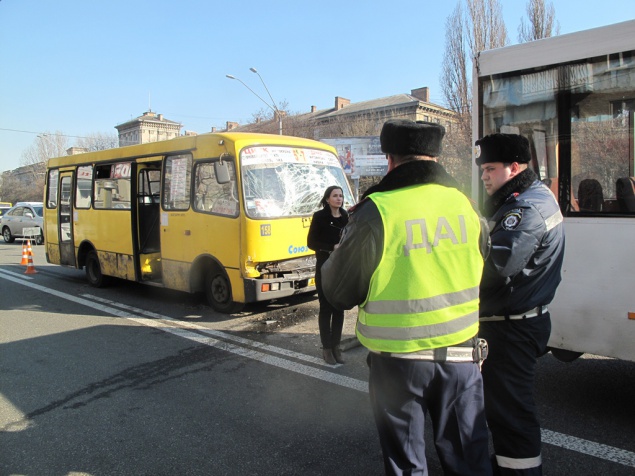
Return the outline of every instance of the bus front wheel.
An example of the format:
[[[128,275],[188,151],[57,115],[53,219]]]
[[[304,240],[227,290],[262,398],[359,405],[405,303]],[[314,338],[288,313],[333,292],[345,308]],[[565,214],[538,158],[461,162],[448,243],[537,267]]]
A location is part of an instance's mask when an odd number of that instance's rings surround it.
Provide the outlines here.
[[[205,291],[207,300],[210,306],[215,310],[222,313],[230,313],[236,310],[237,306],[232,300],[232,292],[230,282],[225,272],[216,267],[214,267],[207,273],[205,281]]]
[[[93,250],[88,253],[86,257],[85,267],[87,279],[90,285],[97,288],[105,286],[108,282],[108,277],[103,275],[97,252]]]

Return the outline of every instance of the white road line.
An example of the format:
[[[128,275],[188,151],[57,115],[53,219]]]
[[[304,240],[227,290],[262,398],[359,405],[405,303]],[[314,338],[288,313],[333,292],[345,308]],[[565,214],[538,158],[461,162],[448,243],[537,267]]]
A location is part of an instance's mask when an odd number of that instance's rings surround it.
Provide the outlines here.
[[[567,435],[543,429],[541,431],[541,438],[542,442],[574,451],[631,467],[635,467],[635,453],[625,450]]]
[[[287,356],[296,359],[331,368],[340,367],[340,365],[332,366],[325,363],[323,359],[296,352],[282,348],[273,346],[237,336],[220,331],[209,329],[191,322],[178,320],[149,311],[137,308],[88,294],[83,294],[82,297],[98,302],[100,302],[152,318],[166,320],[173,322],[178,322],[180,327],[184,327],[196,330],[196,331],[228,340],[252,347]]]
[[[176,319],[86,294],[81,297],[77,297],[30,282],[22,276],[14,277],[15,273],[0,270],[0,278],[70,301],[119,317],[125,318],[143,325],[155,328],[198,343],[210,346],[287,370],[365,393],[369,392],[367,381],[355,379],[262,352],[255,349],[261,349],[296,359],[323,365],[321,361],[306,355],[232,335],[220,331],[208,329],[193,323]],[[542,428],[542,442],[616,463],[635,468],[635,453],[629,451],[547,430]],[[231,341],[242,345],[235,345],[227,341]]]
[[[2,270],[2,272],[12,276],[18,277],[23,279],[32,280],[33,278],[29,276],[22,274],[13,272],[6,270]]]

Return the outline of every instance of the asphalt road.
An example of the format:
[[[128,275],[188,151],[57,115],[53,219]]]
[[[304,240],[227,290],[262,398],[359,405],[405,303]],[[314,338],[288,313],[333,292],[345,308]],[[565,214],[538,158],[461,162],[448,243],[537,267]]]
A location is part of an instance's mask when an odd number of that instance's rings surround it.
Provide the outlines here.
[[[317,330],[317,299],[312,295],[250,306],[232,317],[213,312],[200,297],[124,282],[102,289],[89,288],[81,271],[46,264],[42,246],[33,247],[35,274],[25,274],[26,267],[20,265],[22,243],[0,244],[0,475],[323,475],[383,475],[380,449],[368,401],[366,351],[357,345],[345,351],[346,365],[328,366],[321,360]],[[635,363],[587,356],[567,365],[548,355],[540,360],[535,391],[543,424],[543,458],[545,475],[635,475]],[[428,426],[427,437],[430,475],[441,474]],[[355,310],[347,313],[345,336],[351,344]]]

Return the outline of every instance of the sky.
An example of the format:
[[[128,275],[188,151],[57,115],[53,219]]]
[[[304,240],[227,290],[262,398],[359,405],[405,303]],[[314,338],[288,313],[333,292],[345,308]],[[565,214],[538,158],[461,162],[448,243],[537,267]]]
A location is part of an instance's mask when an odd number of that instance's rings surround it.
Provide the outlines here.
[[[182,129],[202,133],[224,128],[227,121],[249,123],[256,112],[269,109],[269,92],[278,105],[286,104],[291,113],[331,108],[337,96],[357,102],[391,96],[428,86],[432,103],[445,105],[439,82],[445,45],[445,22],[460,0],[316,0],[236,0],[230,1],[172,0],[0,0],[0,172],[20,167],[24,152],[38,140],[38,134],[59,132],[68,136],[71,147],[76,138],[94,134],[117,134],[115,127],[151,110],[183,125]],[[635,19],[634,0],[551,0],[562,34]],[[517,43],[518,28],[528,0],[500,0],[511,45]],[[241,79],[257,96],[237,80],[227,79],[227,73]],[[250,68],[258,71],[268,90]]]

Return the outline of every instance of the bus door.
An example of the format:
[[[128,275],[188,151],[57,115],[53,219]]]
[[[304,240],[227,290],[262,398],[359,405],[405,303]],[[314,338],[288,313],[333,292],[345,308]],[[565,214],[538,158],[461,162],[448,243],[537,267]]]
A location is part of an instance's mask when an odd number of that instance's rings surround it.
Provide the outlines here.
[[[73,230],[72,208],[73,198],[73,172],[68,171],[66,172],[61,172],[59,176],[59,189],[58,228],[60,263],[63,265],[76,266],[74,249]]]
[[[135,228],[135,244],[137,251],[139,271],[142,281],[153,281],[160,282],[162,275],[161,260],[160,199],[161,167],[161,162],[154,161],[138,163],[137,174],[137,196],[136,203],[137,211],[136,215],[137,221]]]

